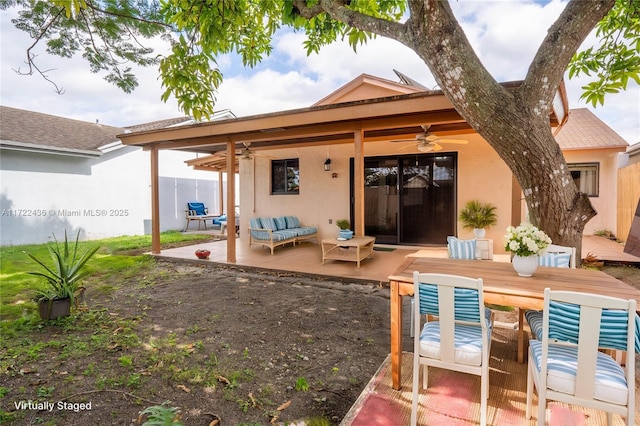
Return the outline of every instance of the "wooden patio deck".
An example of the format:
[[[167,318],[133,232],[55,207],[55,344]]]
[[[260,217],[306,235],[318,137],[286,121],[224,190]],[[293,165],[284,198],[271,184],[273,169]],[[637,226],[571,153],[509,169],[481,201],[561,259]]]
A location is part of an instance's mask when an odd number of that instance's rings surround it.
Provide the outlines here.
[[[446,248],[412,247],[378,247],[371,258],[364,260],[358,270],[354,262],[328,261],[323,266],[320,244],[307,243],[279,248],[272,257],[269,250],[256,247],[249,248],[246,241],[238,240],[235,266],[276,270],[327,276],[344,280],[374,282],[384,286],[388,284],[388,278],[410,254],[420,251],[420,255],[447,257]],[[488,422],[493,425],[534,425],[536,418],[525,420],[526,388],[526,364],[516,363],[516,324],[499,322],[498,316],[492,342]],[[408,424],[411,404],[411,359],[412,341],[408,336],[409,322],[409,300],[405,297],[404,320],[407,335],[404,341],[403,372],[403,390],[392,390],[389,357],[385,361],[339,426],[395,426]],[[420,425],[463,425],[476,424],[479,417],[479,377],[441,370],[430,373],[431,384],[429,391],[420,395]],[[606,416],[600,412],[551,402],[547,411],[548,425],[606,425]],[[159,257],[226,264],[226,242],[221,240],[186,247],[163,250]],[[588,236],[583,241],[583,254],[591,253],[600,260],[616,262],[631,262],[640,264],[640,258],[623,253],[623,245],[602,237]],[[196,259],[193,251],[204,248],[211,251],[210,260],[201,261]],[[636,407],[640,407],[640,379],[636,378]],[[509,261],[509,255],[496,255],[494,261]],[[613,426],[625,424],[620,416],[614,416]],[[640,368],[640,355],[636,355],[636,365]],[[640,414],[636,414],[635,421],[640,425]]]

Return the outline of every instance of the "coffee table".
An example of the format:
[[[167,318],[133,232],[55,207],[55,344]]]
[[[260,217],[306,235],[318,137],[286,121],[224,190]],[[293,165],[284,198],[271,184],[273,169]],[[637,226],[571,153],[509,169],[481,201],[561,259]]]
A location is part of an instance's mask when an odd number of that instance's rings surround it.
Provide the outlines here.
[[[322,263],[324,264],[326,260],[332,260],[351,261],[357,263],[357,268],[360,268],[360,262],[373,254],[373,248],[376,237],[364,236],[354,237],[348,240],[340,240],[336,238],[324,239],[321,242],[323,256]]]

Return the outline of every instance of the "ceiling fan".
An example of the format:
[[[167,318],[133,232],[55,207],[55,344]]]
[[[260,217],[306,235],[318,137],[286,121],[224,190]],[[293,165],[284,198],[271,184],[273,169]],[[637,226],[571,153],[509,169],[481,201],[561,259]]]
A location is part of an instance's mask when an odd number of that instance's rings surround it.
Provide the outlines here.
[[[438,143],[449,144],[467,144],[468,140],[458,139],[450,139],[438,136],[429,132],[430,125],[422,125],[424,132],[416,135],[414,139],[409,139],[391,140],[391,142],[418,142],[417,149],[422,152],[440,151],[444,148]]]
[[[251,143],[249,142],[242,142],[244,148],[238,153],[235,154],[241,158],[239,159],[248,160],[249,160],[253,158],[253,156],[254,152],[250,150],[250,147]]]
[[[256,156],[268,158],[273,158],[270,156],[266,155],[262,155],[250,149],[251,143],[252,142],[242,142],[244,148],[242,149],[238,152],[236,152],[236,156],[239,156],[240,159],[245,160],[250,160],[254,158]]]

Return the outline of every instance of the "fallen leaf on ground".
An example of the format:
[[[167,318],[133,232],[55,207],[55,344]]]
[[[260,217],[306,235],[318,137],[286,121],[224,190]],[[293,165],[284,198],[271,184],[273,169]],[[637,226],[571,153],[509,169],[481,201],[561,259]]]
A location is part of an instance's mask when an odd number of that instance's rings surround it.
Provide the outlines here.
[[[217,376],[217,380],[226,384],[230,384],[230,381],[226,378],[222,376]]]
[[[291,405],[292,401],[290,400],[280,405],[277,409],[277,411],[282,411],[289,407]]]
[[[177,389],[178,388],[182,390],[187,393],[189,393],[192,391],[189,388],[184,385],[177,385]]]

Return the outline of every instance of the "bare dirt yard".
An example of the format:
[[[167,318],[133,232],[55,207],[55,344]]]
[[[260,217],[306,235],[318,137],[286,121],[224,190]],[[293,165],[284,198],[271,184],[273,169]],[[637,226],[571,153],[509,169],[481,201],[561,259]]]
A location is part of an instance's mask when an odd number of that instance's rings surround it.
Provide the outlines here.
[[[86,308],[69,320],[41,327],[37,335],[25,336],[23,349],[11,364],[11,352],[4,355],[7,374],[0,375],[0,388],[11,389],[1,400],[9,424],[92,425],[139,425],[148,418],[140,413],[146,408],[164,403],[169,407],[179,407],[184,425],[263,425],[307,420],[308,425],[338,424],[389,353],[389,291],[374,284],[341,282],[297,274],[266,272],[237,267],[205,266],[159,261],[145,276],[103,277],[103,284],[89,287],[85,295]],[[606,272],[640,288],[640,269],[608,266]],[[53,409],[19,409],[16,403],[27,401],[53,404]]]

